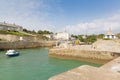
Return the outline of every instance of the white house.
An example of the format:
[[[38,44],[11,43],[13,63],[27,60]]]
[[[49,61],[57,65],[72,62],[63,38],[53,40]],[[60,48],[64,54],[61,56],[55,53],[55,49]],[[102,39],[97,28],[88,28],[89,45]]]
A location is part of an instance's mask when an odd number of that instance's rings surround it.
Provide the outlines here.
[[[53,34],[45,34],[42,36],[44,36],[50,39],[53,39]]]
[[[54,37],[55,39],[60,40],[69,40],[70,36],[68,32],[67,34],[66,30],[65,32],[60,32],[55,34]]]
[[[114,35],[111,29],[109,29],[109,31],[105,34],[104,38],[109,39],[115,39],[116,38],[115,33]]]

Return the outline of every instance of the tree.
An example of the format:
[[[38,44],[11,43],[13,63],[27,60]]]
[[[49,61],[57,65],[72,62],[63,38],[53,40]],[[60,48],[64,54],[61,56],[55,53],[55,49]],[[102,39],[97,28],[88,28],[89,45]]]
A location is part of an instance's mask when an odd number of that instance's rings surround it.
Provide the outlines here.
[[[35,30],[32,30],[31,33],[36,34]]]
[[[27,29],[23,29],[24,32],[28,32],[28,30]]]
[[[41,34],[44,32],[41,30],[40,30],[36,33]]]
[[[100,34],[96,36],[98,37],[96,38],[103,39],[104,35],[105,36],[104,34]]]
[[[76,39],[79,37],[76,35],[71,34],[73,35],[70,36]]]
[[[87,36],[86,41],[87,42],[91,42],[92,43],[96,41],[97,39],[96,35],[89,35],[91,36]]]
[[[35,30],[30,31],[32,30],[23,29],[23,31],[27,33],[36,34]]]
[[[119,32],[116,36],[120,39],[120,34]]]
[[[83,39],[83,35],[78,35],[78,39],[82,42],[86,41]]]
[[[46,30],[43,30],[45,31],[40,30],[36,33],[41,34],[51,34],[54,33]]]

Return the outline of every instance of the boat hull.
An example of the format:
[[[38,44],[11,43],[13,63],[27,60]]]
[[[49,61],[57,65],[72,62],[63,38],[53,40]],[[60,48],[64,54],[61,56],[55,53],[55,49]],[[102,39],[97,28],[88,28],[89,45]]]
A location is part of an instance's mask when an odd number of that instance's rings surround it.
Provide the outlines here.
[[[5,54],[10,57],[19,56],[19,53],[15,54]]]
[[[19,56],[19,52],[18,52],[14,50],[8,50],[6,53],[7,56],[11,57],[15,56]]]

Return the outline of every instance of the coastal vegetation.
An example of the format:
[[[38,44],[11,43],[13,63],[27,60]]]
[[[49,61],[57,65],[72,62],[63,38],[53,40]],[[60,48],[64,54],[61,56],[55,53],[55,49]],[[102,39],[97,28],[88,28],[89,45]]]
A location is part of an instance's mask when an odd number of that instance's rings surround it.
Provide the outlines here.
[[[91,36],[87,36],[85,40],[85,42],[87,42],[94,43],[97,39],[96,35],[89,35]]]
[[[32,34],[36,34],[36,31],[34,30],[30,31],[32,30],[23,29],[24,32]]]
[[[120,34],[119,32],[116,36],[120,39]]]
[[[87,44],[90,43],[95,43],[93,42],[97,41],[97,39],[110,40],[112,39],[108,38],[104,38],[105,34],[93,34],[91,35],[71,35],[72,38],[73,36],[76,40],[80,40],[80,42],[83,42]],[[116,36],[119,40],[120,38],[120,33],[119,33],[117,34],[116,35]]]
[[[103,39],[105,35],[103,34],[98,34],[97,37],[99,39]]]
[[[28,35],[17,31],[11,30],[6,31],[0,30],[0,34],[8,34],[20,36],[28,36]]]
[[[47,30],[37,30],[39,31],[31,30],[23,29],[23,31],[30,34],[35,35],[39,37],[44,40],[49,40],[49,38],[45,36],[42,35],[46,34],[52,34],[54,33]]]
[[[93,34],[94,35],[84,35],[86,36],[82,35],[72,35],[72,37],[74,37],[76,39],[80,40],[80,42],[89,43],[93,43],[97,40],[97,36]],[[78,44],[78,41],[77,42]]]
[[[54,33],[46,30],[38,30],[38,32],[36,33],[41,34],[52,34]]]
[[[48,40],[48,38],[42,35],[46,34],[50,34],[54,33],[46,30],[37,30],[39,31],[31,30],[23,29],[23,31],[18,32],[20,31],[10,30],[4,31],[6,30],[0,30],[0,34],[7,34],[19,36],[36,36],[44,40]],[[0,40],[1,42],[2,40],[3,39]]]
[[[36,31],[34,30],[30,31],[32,30],[23,29],[24,32],[32,34],[42,34],[40,35],[47,34],[51,34],[54,33],[47,30],[40,30]]]
[[[35,35],[39,37],[42,37],[40,38],[44,40],[48,40],[50,39],[45,36],[42,35],[47,34],[52,34],[54,33],[47,30],[37,30],[39,31],[31,30],[23,29],[24,32]]]

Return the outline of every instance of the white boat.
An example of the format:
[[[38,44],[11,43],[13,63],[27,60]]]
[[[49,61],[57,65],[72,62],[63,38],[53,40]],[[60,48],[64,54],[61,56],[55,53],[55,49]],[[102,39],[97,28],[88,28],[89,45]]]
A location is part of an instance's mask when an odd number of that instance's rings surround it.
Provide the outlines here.
[[[20,53],[14,50],[8,50],[6,53],[7,56],[18,56],[19,54]]]

